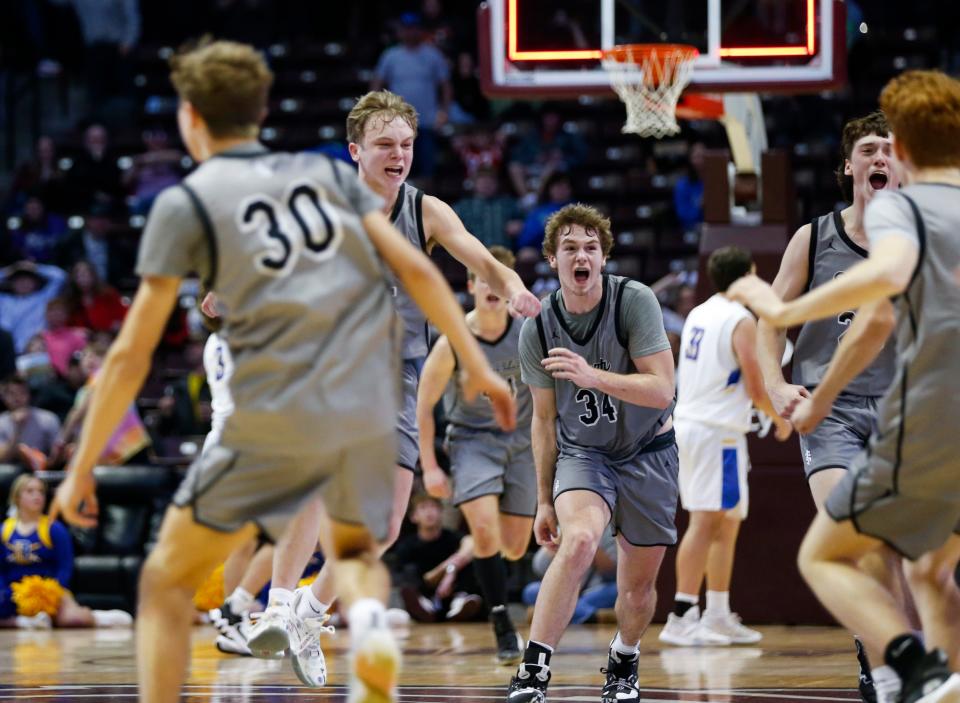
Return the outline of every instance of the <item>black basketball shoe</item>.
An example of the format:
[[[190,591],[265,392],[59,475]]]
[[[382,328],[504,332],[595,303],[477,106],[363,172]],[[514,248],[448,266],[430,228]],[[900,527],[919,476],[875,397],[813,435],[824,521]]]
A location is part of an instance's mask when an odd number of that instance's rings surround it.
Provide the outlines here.
[[[875,688],[871,673],[871,666],[863,645],[859,638],[855,638],[857,657],[859,664],[859,682],[858,687],[863,703],[877,703],[877,697]]]
[[[549,667],[530,664],[521,664],[516,675],[511,679],[506,698],[506,703],[544,703],[546,699],[546,691],[551,676]]]
[[[602,703],[619,703],[624,702],[635,703],[640,701],[640,692],[637,684],[638,680],[637,670],[639,658],[639,652],[630,658],[618,652],[611,647],[609,651],[607,668],[601,669],[601,673],[606,674],[606,682],[602,690],[601,697]]]
[[[500,663],[505,665],[517,663],[521,659],[523,652],[523,640],[517,632],[505,608],[497,608],[490,611],[490,620],[493,626],[497,643],[497,659]]]
[[[951,671],[945,654],[939,649],[934,649],[926,654],[908,678],[904,680],[900,699],[901,703],[938,703],[942,701],[955,701],[960,699],[960,674],[956,674]]]

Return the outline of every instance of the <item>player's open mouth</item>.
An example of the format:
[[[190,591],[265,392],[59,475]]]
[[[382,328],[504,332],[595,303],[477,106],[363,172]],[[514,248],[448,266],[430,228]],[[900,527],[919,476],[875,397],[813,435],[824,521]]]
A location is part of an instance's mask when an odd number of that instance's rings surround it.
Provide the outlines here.
[[[397,166],[395,167],[386,167],[385,171],[390,175],[398,177],[402,175],[403,171],[403,166]]]
[[[869,183],[874,190],[882,190],[887,186],[888,180],[887,174],[880,172],[876,172],[869,175]]]
[[[585,268],[576,268],[574,271],[574,276],[576,283],[583,284],[587,282],[589,278],[589,270]]]
[[[501,300],[498,296],[494,295],[487,295],[486,298],[487,302],[493,304],[497,303]]]

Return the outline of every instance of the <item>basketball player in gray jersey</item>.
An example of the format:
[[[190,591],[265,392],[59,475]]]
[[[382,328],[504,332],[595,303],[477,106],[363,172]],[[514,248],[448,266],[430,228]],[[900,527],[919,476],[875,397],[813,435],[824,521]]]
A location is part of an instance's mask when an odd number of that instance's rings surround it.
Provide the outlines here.
[[[183,140],[199,168],[180,185],[169,188],[156,200],[144,233],[136,269],[143,279],[130,311],[102,369],[79,446],[52,508],[74,525],[94,526],[97,506],[93,467],[107,440],[146,377],[153,352],[177,299],[182,277],[198,271],[223,306],[223,335],[234,353],[235,370],[230,386],[236,405],[220,440],[193,464],[165,516],[159,537],[141,573],[137,642],[141,697],[148,702],[179,700],[188,661],[193,594],[203,578],[233,550],[260,529],[275,539],[298,509],[319,494],[329,510],[328,554],[335,558],[338,591],[350,609],[353,651],[350,701],[392,701],[399,664],[399,649],[382,623],[389,578],[376,556],[377,541],[386,538],[393,493],[397,365],[396,324],[381,258],[399,274],[434,321],[444,329],[470,376],[468,388],[489,395],[508,429],[513,405],[509,386],[490,369],[441,275],[423,254],[404,241],[379,211],[381,200],[360,183],[350,169],[317,155],[271,154],[255,141],[273,76],[253,46],[214,41],[174,56],[171,78],[180,99],[178,122]]]
[[[960,427],[960,294],[954,274],[960,258],[960,82],[936,71],[909,71],[889,81],[879,100],[893,131],[893,150],[907,186],[899,193],[879,194],[866,210],[864,224],[871,245],[869,257],[838,278],[790,302],[782,302],[772,288],[755,277],[737,283],[730,296],[750,306],[769,323],[781,328],[858,309],[854,327],[892,316],[896,326],[896,377],[880,402],[877,431],[831,493],[802,544],[798,563],[807,582],[834,616],[863,639],[869,651],[882,653],[883,665],[873,670],[878,700],[929,703],[960,700],[960,639],[960,593],[953,577],[960,555],[960,459],[955,446]],[[910,560],[904,567],[923,627],[924,642],[917,637],[887,586],[858,566],[863,555],[882,549],[886,545]],[[839,376],[851,378],[873,360],[875,349],[869,348]],[[802,418],[810,414],[811,400],[796,409]]]
[[[447,445],[454,488],[453,503],[462,510],[474,541],[473,568],[489,609],[497,643],[497,659],[503,663],[516,663],[522,652],[522,642],[507,612],[507,573],[504,558],[515,561],[526,554],[537,504],[536,477],[531,448],[530,426],[532,406],[529,390],[521,381],[518,347],[521,325],[508,314],[506,301],[494,294],[487,282],[469,273],[468,288],[474,298],[474,308],[465,318],[492,366],[515,390],[517,406],[517,430],[506,434],[497,427],[488,402],[483,398],[468,402],[457,382],[449,392],[452,399],[447,412]],[[445,337],[439,339],[425,362],[417,397],[417,419],[424,484],[430,494],[439,498],[450,498],[448,479],[437,462],[434,448],[435,428],[433,409],[455,376],[458,361]],[[492,246],[489,251],[500,262],[512,268],[515,256],[504,247]]]
[[[799,435],[802,461],[814,503],[819,511],[828,494],[846,473],[854,457],[864,448],[875,426],[878,401],[892,381],[896,348],[890,337],[892,324],[876,318],[871,323],[852,326],[854,312],[847,309],[834,317],[806,322],[800,331],[793,357],[793,384],[785,381],[781,364],[787,333],[762,320],[758,323],[758,356],[768,393],[776,411],[793,421]],[[867,258],[869,245],[863,225],[864,211],[876,193],[899,188],[899,179],[893,168],[888,124],[882,113],[875,112],[845,124],[842,137],[843,160],[837,174],[842,193],[851,206],[817,218],[800,228],[789,242],[772,288],[787,301],[841,276],[848,269]],[[895,556],[891,553],[882,558],[871,554],[864,566],[893,585],[900,581]],[[848,383],[838,383],[837,371],[855,361],[868,348],[877,350],[876,360]],[[792,413],[798,402],[807,397],[814,398],[816,411],[822,422],[797,426]],[[860,662],[860,690],[865,701],[874,701],[868,661],[858,640],[857,651]]]
[[[639,699],[637,676],[639,641],[653,614],[656,597],[655,582],[666,547],[676,542],[675,514],[678,496],[678,455],[671,415],[674,403],[674,363],[658,302],[649,287],[602,271],[613,242],[609,220],[588,205],[576,204],[559,209],[546,223],[543,252],[560,280],[560,289],[547,300],[539,317],[524,323],[520,343],[522,378],[529,385],[533,399],[532,441],[538,481],[538,507],[533,531],[539,544],[557,550],[538,594],[526,652],[506,696],[508,703],[543,703],[550,676],[550,658],[573,614],[582,577],[589,567],[608,524],[618,535],[616,614],[620,629],[610,646],[602,703]]]
[[[405,182],[411,166],[417,127],[417,112],[400,97],[388,91],[375,91],[362,96],[346,118],[350,153],[359,166],[359,180],[382,198],[382,211],[400,231],[410,244],[425,252],[438,243],[469,269],[486,280],[494,291],[508,301],[512,314],[524,316],[536,315],[540,309],[540,301],[526,289],[516,272],[496,261],[482,244],[466,230],[457,216],[447,204],[418,190]],[[404,323],[401,376],[402,380],[401,408],[397,417],[398,469],[394,482],[395,491],[388,533],[382,541],[381,548],[386,550],[397,538],[407,508],[419,453],[415,418],[417,382],[428,345],[426,320],[414,301],[416,293],[394,276],[392,290],[396,307]],[[295,627],[298,613],[301,617],[320,615],[328,609],[334,596],[331,568],[322,569],[312,587],[293,591],[315,547],[323,513],[318,506],[316,510],[303,512],[275,549],[271,602],[296,601],[288,627]],[[258,650],[259,638],[270,625],[262,617],[259,624],[251,633],[251,650],[268,655],[272,652],[265,644]]]

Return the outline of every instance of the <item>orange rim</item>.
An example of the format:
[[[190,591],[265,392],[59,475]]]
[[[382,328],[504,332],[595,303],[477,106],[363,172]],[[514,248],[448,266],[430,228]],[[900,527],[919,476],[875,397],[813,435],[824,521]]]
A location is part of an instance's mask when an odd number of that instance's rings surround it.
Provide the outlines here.
[[[680,44],[628,44],[615,46],[601,52],[602,59],[615,61],[621,63],[637,63],[639,59],[648,58],[661,62],[667,58],[674,58],[678,60],[693,60],[700,54],[695,46]]]

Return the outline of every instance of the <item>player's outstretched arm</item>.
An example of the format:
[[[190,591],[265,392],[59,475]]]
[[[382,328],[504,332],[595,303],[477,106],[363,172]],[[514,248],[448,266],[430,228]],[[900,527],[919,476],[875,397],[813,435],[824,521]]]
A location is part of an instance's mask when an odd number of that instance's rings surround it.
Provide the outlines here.
[[[180,277],[144,276],[117,338],[112,345],[99,372],[81,434],[78,448],[70,463],[66,479],[58,489],[52,510],[55,514],[59,511],[68,522],[81,526],[91,525],[94,521],[89,509],[91,503],[95,503],[95,489],[92,479],[93,468],[118,424],[138,393],[149,371],[154,350],[159,342],[178,297]],[[80,511],[80,502],[87,503],[88,515],[83,515]]]
[[[559,542],[558,524],[553,502],[553,487],[558,453],[556,437],[556,424],[557,413],[555,389],[529,385],[533,404],[531,431],[532,450],[537,478],[538,507],[534,527],[534,537],[539,545],[554,549]]]
[[[452,256],[486,282],[496,294],[508,300],[513,314],[525,317],[533,317],[540,313],[540,300],[527,290],[519,276],[515,271],[497,261],[480,241],[466,230],[461,220],[449,205],[432,196],[424,196],[423,203],[425,225],[432,239],[445,248]]]
[[[892,303],[885,298],[865,305],[857,311],[853,322],[841,339],[822,380],[809,399],[802,401],[794,412],[795,417],[791,418],[798,432],[807,433],[813,430],[830,411],[838,395],[849,383],[875,360],[889,339],[896,323],[895,313]]]
[[[920,255],[917,243],[904,236],[889,236],[872,245],[869,258],[848,269],[844,274],[814,289],[793,301],[783,302],[764,281],[755,276],[747,276],[735,282],[728,292],[731,298],[751,307],[758,316],[781,328],[786,328],[811,320],[826,318],[851,309],[857,309],[870,302],[900,294],[907,288]]]
[[[791,433],[792,427],[775,409],[766,390],[757,356],[757,323],[752,317],[746,317],[739,322],[735,328],[731,340],[733,351],[739,365],[743,381],[748,395],[755,406],[771,418],[776,427],[775,438],[780,441],[785,441]]]
[[[665,409],[672,401],[675,393],[674,366],[672,353],[669,349],[631,359],[638,373],[619,373],[607,371],[593,367],[580,355],[566,348],[558,347],[549,350],[547,358],[541,364],[556,379],[569,381],[581,388],[592,388],[629,403],[645,407]]]
[[[445,498],[450,496],[449,481],[437,461],[435,451],[436,426],[433,413],[435,405],[441,398],[455,370],[455,358],[446,337],[441,337],[436,343],[424,363],[418,387],[416,413],[419,438],[420,459],[423,472],[424,485],[430,495],[440,498]]]
[[[786,331],[760,319],[757,328],[757,359],[769,397],[777,414],[782,415],[803,397],[807,397],[809,393],[804,387],[787,382],[783,376],[782,361],[787,339]],[[788,243],[777,274],[772,284],[773,291],[784,301],[793,300],[803,293],[809,279],[809,252],[812,228],[809,223],[798,229]]]
[[[476,340],[467,327],[462,310],[444,277],[426,255],[413,246],[393,227],[382,213],[375,211],[364,216],[363,224],[379,254],[397,275],[405,289],[431,322],[435,324],[448,339],[464,369],[463,391],[468,399],[485,392],[491,401],[498,424],[506,431],[513,431],[516,425],[515,406],[509,385],[491,369]]]

